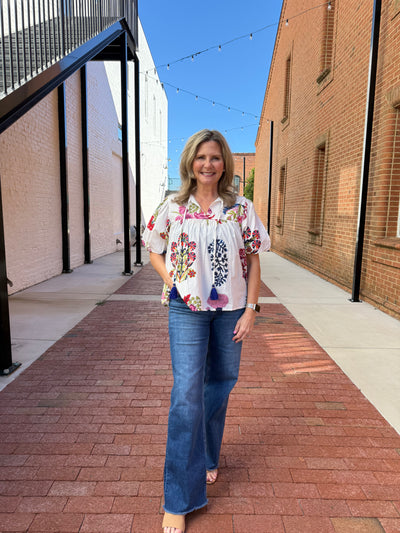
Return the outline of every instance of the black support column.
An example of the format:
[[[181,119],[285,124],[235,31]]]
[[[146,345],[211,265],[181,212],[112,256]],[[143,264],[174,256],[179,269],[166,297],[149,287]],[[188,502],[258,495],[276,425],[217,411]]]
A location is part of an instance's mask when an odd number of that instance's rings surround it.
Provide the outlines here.
[[[269,175],[268,198],[268,219],[267,230],[270,235],[271,228],[270,230],[271,222],[271,208],[272,186],[272,175],[273,153],[273,128],[274,124],[272,120],[270,122],[270,140],[269,163]]]
[[[368,188],[372,138],[373,120],[375,97],[379,40],[381,13],[381,0],[374,0],[373,18],[372,23],[370,49],[369,74],[367,98],[363,150],[362,167],[362,171],[360,187],[360,194],[356,241],[354,263],[353,277],[352,298],[349,300],[356,303],[360,302],[360,291],[364,241],[365,229],[366,211],[368,195]]]
[[[140,95],[139,72],[139,59],[136,53],[134,62],[135,66],[135,74],[134,78],[135,84],[134,90],[135,96],[135,140],[136,184],[136,257],[135,266],[142,266],[143,264],[141,258],[141,163],[140,140]]]
[[[88,152],[88,122],[87,99],[87,77],[86,64],[80,69],[81,97],[81,119],[82,141],[82,168],[83,190],[83,203],[84,225],[84,259],[85,263],[92,263],[91,256],[90,223],[90,206],[89,183]]]
[[[58,108],[59,130],[59,146],[60,168],[61,209],[62,239],[62,253],[63,273],[68,273],[72,272],[70,265],[69,225],[68,216],[68,197],[67,174],[67,141],[66,120],[65,97],[65,86],[63,82],[58,88]]]
[[[130,202],[129,179],[129,161],[128,138],[128,74],[127,43],[127,36],[125,31],[120,38],[120,53],[121,75],[121,109],[122,147],[123,193],[123,210],[124,232],[124,268],[123,275],[132,275],[131,262],[130,237]]]
[[[0,375],[8,375],[21,365],[18,363],[12,363],[12,351],[11,342],[10,323],[8,297],[6,260],[5,245],[4,228],[2,204],[1,189],[1,182],[0,184]]]

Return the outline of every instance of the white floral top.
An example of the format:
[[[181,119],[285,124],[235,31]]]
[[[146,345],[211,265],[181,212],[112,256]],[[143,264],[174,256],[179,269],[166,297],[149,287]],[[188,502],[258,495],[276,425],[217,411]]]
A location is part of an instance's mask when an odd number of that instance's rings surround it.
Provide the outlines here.
[[[143,243],[147,250],[159,254],[166,254],[166,266],[170,276],[174,279],[179,294],[192,311],[202,311],[218,309],[233,310],[245,307],[247,292],[247,267],[246,254],[255,254],[270,249],[270,238],[256,213],[252,201],[238,195],[235,204],[230,207],[224,207],[222,199],[218,198],[212,203],[207,213],[203,212],[192,194],[186,206],[181,206],[174,202],[174,198],[169,196],[160,204],[151,218],[143,235]],[[169,305],[169,288],[165,283],[162,294],[162,303]],[[210,294],[213,284],[218,291],[218,300],[211,299]]]

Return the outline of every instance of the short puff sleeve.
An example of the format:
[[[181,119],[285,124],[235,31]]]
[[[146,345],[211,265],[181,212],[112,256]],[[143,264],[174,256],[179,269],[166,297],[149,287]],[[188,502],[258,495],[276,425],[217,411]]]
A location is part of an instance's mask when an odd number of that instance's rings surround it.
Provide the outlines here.
[[[244,245],[246,254],[257,254],[264,251],[268,251],[270,248],[270,238],[264,226],[256,213],[253,203],[246,199],[245,202],[245,216],[242,221],[242,232]]]
[[[162,254],[166,252],[167,248],[170,228],[169,211],[169,198],[167,198],[159,205],[150,219],[144,232],[142,238],[142,243],[147,251]]]

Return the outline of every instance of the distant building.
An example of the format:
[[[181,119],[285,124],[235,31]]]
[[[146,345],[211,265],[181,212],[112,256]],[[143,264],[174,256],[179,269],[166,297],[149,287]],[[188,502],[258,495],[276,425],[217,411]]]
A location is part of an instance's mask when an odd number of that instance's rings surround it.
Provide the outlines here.
[[[251,171],[255,166],[255,153],[233,153],[234,163],[234,186],[239,195],[243,195],[244,187],[247,181],[250,176]]]
[[[355,262],[358,231],[359,210],[364,156],[364,137],[368,88],[373,2],[350,0],[324,2],[318,7],[313,0],[305,0],[300,4],[294,0],[284,0],[262,111],[262,120],[256,140],[255,205],[266,224],[269,220],[273,250],[346,289],[352,291],[359,275],[361,297],[400,319],[400,216],[399,209],[400,187],[400,2],[392,0],[382,3],[374,114],[368,188],[366,198],[365,236],[361,268]],[[271,190],[269,192],[269,156],[271,144],[273,149]],[[268,213],[268,197],[271,201],[271,209]],[[271,139],[271,125],[273,121],[273,135]]]

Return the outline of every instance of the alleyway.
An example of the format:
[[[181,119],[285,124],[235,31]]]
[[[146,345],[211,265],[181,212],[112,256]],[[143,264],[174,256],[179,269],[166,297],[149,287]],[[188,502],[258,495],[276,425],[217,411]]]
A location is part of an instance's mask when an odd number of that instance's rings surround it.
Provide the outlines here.
[[[108,299],[102,302],[0,393],[1,430],[0,435],[0,532],[160,533],[161,529],[163,461],[170,389],[172,382],[167,333],[167,310],[159,305],[160,282],[148,263]],[[208,488],[209,504],[205,509],[190,515],[187,521],[187,533],[359,533],[400,532],[400,436],[295,318],[264,284],[261,295],[261,312],[252,335],[245,343],[239,382],[231,397],[222,452],[220,475],[216,484]]]

